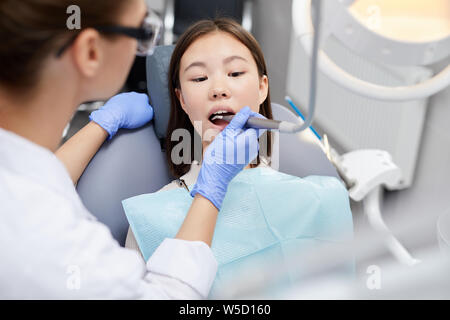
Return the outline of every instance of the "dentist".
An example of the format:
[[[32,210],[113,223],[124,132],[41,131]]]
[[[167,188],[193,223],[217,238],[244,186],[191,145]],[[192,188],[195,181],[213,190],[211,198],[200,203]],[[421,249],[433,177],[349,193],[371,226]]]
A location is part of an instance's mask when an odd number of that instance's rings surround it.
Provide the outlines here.
[[[210,249],[218,212],[230,181],[246,164],[226,164],[220,152],[205,152],[205,159],[193,194],[193,202],[175,239],[165,239],[145,265],[136,252],[122,247],[113,239],[108,228],[93,217],[82,204],[73,184],[78,178],[89,159],[80,159],[80,169],[76,176],[69,176],[64,159],[68,156],[63,147],[58,149],[63,130],[80,104],[86,101],[101,100],[112,96],[122,87],[137,52],[143,54],[147,53],[154,39],[148,31],[147,9],[143,0],[45,0],[0,0],[0,267],[0,299],[198,299],[207,297],[217,269],[217,263]],[[111,98],[102,108],[91,115],[91,122],[77,134],[78,139],[84,139],[83,132],[94,131],[99,138],[88,143],[95,151],[107,138],[111,139],[119,128],[138,128],[152,119],[153,111],[145,94],[125,93]],[[241,130],[252,113],[249,108],[244,108],[218,137],[230,147],[252,150],[248,145],[256,142],[258,137],[253,129]],[[81,10],[81,30],[67,30],[67,7],[77,5]],[[247,160],[255,158],[257,154],[251,154]]]

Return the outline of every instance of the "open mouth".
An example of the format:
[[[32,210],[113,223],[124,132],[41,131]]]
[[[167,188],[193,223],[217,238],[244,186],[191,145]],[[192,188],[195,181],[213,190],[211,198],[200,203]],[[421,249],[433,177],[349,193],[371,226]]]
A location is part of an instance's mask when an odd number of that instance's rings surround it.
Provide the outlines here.
[[[215,125],[216,125],[220,126],[224,124],[226,125],[229,123],[221,118],[224,116],[232,115],[236,114],[235,113],[223,110],[219,110],[210,115],[209,120],[211,122]]]

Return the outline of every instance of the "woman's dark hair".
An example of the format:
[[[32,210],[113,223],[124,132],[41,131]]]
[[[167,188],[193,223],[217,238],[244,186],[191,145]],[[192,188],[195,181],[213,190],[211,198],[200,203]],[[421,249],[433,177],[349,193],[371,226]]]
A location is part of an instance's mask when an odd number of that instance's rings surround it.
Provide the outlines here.
[[[175,88],[180,89],[179,75],[181,58],[190,45],[199,38],[210,33],[219,31],[227,33],[233,36],[249,49],[256,63],[258,71],[259,77],[268,76],[266,65],[262,51],[256,39],[240,25],[236,22],[227,18],[220,18],[213,20],[203,20],[196,23],[186,30],[178,40],[171,57],[170,65],[168,75],[168,85],[171,104],[170,119],[168,126],[166,137],[166,155],[168,164],[170,171],[177,179],[189,171],[191,164],[194,159],[194,143],[191,143],[191,158],[189,163],[174,164],[171,158],[172,151],[178,142],[171,139],[173,131],[180,128],[187,129],[190,133],[192,142],[194,139],[194,128],[188,116],[183,110],[175,92]],[[271,136],[270,132],[266,132],[260,139],[264,142],[264,148],[260,148],[260,153],[257,159],[256,165],[252,164],[251,167],[257,166],[260,162],[260,156],[270,157],[271,153]],[[269,91],[267,97],[260,107],[260,113],[267,118],[272,119],[272,114],[270,96]]]
[[[59,47],[84,29],[98,25],[108,25],[117,24],[118,19],[128,0],[21,0],[0,0],[0,85],[11,90],[30,90],[38,82],[44,61],[51,54],[56,53]],[[67,19],[71,16],[67,11],[72,4],[80,7],[81,19],[81,29],[68,30]]]

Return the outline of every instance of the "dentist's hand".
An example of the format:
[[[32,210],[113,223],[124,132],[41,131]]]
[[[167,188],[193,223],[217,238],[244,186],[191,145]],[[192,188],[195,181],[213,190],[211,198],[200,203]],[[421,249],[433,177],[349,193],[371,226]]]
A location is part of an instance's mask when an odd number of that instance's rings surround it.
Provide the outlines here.
[[[263,117],[262,115],[251,111],[250,107],[245,107],[236,114],[228,125],[221,133],[217,135],[213,142],[207,147],[197,181],[191,193],[192,198],[198,193],[209,200],[218,210],[220,210],[229,182],[251,161],[257,157],[259,148],[258,137],[262,135],[265,131],[251,128],[244,128],[247,121],[250,116]]]
[[[109,100],[98,110],[91,113],[90,120],[95,122],[109,133],[109,140],[113,137],[120,128],[132,129],[141,127],[152,119],[154,114],[153,109],[149,104],[148,97],[147,95],[134,92],[120,93]]]

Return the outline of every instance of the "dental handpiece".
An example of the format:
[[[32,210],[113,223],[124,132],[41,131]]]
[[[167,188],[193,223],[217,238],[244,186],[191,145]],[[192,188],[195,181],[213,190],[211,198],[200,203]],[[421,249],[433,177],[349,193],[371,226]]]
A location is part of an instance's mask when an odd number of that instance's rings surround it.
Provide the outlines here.
[[[274,120],[268,119],[264,119],[256,117],[249,117],[246,123],[247,127],[258,129],[277,130],[283,133],[294,133],[298,131],[298,126],[300,125],[285,121]],[[229,122],[233,119],[234,115],[226,115],[222,116],[216,116],[216,119],[221,119],[225,121]]]

